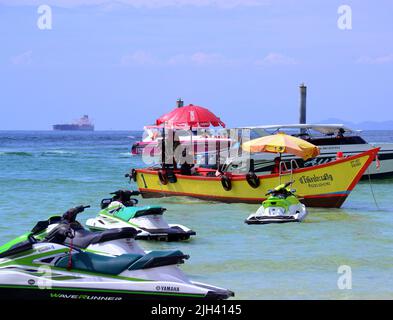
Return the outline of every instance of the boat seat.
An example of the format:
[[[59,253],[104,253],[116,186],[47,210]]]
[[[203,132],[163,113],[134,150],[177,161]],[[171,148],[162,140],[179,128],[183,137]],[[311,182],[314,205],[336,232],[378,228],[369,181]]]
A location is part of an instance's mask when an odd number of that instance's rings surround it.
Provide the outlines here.
[[[135,238],[138,232],[134,228],[128,227],[126,228],[120,228],[105,230],[103,231],[93,232],[80,228],[82,229],[75,230],[75,236],[72,240],[72,245],[76,247],[82,248],[86,248],[90,245],[118,239]],[[67,237],[65,243],[69,245],[71,244],[71,239]]]
[[[184,263],[184,260],[189,258],[189,256],[184,254],[179,250],[170,251],[152,251],[146,254],[142,257],[131,264],[128,270],[132,270],[145,269],[162,266],[177,264]]]
[[[124,221],[128,221],[131,219],[142,216],[147,215],[153,215],[162,214],[166,209],[159,206],[143,206],[139,207],[125,207],[118,211],[114,213],[114,216]]]
[[[117,275],[128,268],[129,266],[142,257],[142,255],[136,254],[125,254],[118,256],[114,257],[101,255],[88,252],[80,252],[72,255],[72,264],[71,268],[74,269],[105,274]],[[62,268],[67,268],[69,264],[69,256],[67,255],[60,259],[54,266]]]

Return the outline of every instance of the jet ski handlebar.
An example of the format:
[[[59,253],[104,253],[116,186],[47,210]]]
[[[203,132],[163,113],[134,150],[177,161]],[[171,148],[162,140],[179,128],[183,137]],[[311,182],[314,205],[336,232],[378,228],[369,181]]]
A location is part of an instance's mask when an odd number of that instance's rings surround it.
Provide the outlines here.
[[[130,196],[128,197],[133,196],[137,196],[141,194],[139,191],[129,190],[118,190],[114,192],[109,193],[116,196],[127,196],[125,197]]]
[[[266,196],[277,193],[275,194],[283,193],[287,192],[287,188],[295,182],[293,181],[288,181],[288,182],[273,189],[269,189],[268,192],[264,195]]]
[[[81,205],[76,207],[75,207],[68,210],[62,215],[63,219],[69,222],[74,222],[76,218],[77,215],[85,210],[85,209],[90,208],[90,205],[85,206]]]
[[[284,184],[283,188],[287,188],[288,186],[292,185],[294,181],[288,181],[288,182]]]
[[[127,190],[118,190],[109,194],[113,195],[112,200],[113,201],[118,201],[122,203],[126,206],[132,206],[138,203],[138,200],[130,197],[140,195],[140,193],[139,191]]]

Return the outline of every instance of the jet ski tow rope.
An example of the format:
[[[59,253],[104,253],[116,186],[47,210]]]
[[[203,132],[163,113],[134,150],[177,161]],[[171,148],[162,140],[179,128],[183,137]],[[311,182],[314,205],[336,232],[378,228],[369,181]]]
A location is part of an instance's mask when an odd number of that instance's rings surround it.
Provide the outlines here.
[[[75,235],[75,232],[74,234],[73,229],[70,229],[69,234],[70,241],[69,250],[68,262],[67,266],[67,270],[70,271],[72,268],[72,257],[73,243],[73,239]]]

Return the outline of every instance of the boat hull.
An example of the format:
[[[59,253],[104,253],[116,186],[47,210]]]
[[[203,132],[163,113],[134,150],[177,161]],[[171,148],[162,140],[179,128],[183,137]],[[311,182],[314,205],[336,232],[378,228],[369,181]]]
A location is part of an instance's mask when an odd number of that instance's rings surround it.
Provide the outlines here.
[[[261,185],[257,188],[252,188],[247,181],[245,175],[231,175],[232,188],[228,192],[223,188],[220,177],[196,176],[189,176],[176,174],[176,183],[162,184],[159,179],[157,169],[137,169],[136,180],[139,189],[144,198],[171,196],[187,196],[201,199],[233,203],[260,203],[266,199],[265,195],[269,189],[272,189],[278,185],[293,180],[293,187],[297,190],[297,194],[301,197],[301,202],[310,207],[328,207],[337,208],[341,207],[345,200],[356,185],[375,157],[379,149],[375,148],[354,156],[307,168],[295,169],[292,174],[282,175],[280,180],[279,174],[258,175]]]
[[[92,125],[85,125],[69,124],[65,124],[63,125],[53,125],[53,130],[56,131],[94,131],[94,126]]]

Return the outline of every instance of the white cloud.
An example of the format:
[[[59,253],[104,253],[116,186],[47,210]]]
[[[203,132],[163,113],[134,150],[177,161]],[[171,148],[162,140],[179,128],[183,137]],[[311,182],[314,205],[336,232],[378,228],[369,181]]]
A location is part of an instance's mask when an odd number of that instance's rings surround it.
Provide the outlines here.
[[[226,62],[226,60],[222,55],[213,53],[211,54],[203,52],[197,52],[193,54],[190,56],[192,62],[198,64],[216,64]]]
[[[371,57],[365,56],[361,57],[356,60],[356,63],[363,64],[386,64],[393,63],[393,54],[389,54],[387,55],[376,57]]]
[[[140,50],[125,55],[121,57],[120,62],[121,66],[143,65],[145,66],[158,65],[164,66],[165,65],[175,66],[186,65],[191,65],[202,66],[209,65],[209,66],[216,65],[214,66],[223,65],[232,65],[236,63],[236,60],[231,60],[227,58],[220,54],[215,53],[197,52],[188,55],[184,54],[177,54],[171,57],[167,58],[158,58],[146,51]]]
[[[272,52],[268,54],[263,58],[255,61],[255,64],[262,66],[271,65],[295,65],[299,63],[297,60],[291,57],[286,56],[280,53],[279,53]]]
[[[233,59],[218,53],[213,53],[200,51],[188,54],[180,53],[181,54],[176,54],[168,58],[159,58],[146,51],[140,50],[124,55],[120,60],[120,64],[124,66],[139,65],[149,66],[153,65],[168,66],[250,66],[254,65],[263,66],[288,65],[295,65],[300,63],[296,59],[279,53],[269,53],[263,58],[258,60],[246,59]]]
[[[197,52],[189,55],[179,54],[172,57],[167,60],[167,63],[171,65],[186,65],[184,64],[193,65],[216,65],[229,64],[233,64],[233,62],[222,55],[215,53]]]
[[[145,8],[176,7],[188,6],[201,7],[206,7],[208,6],[224,8],[231,8],[243,6],[249,7],[262,6],[269,4],[272,0],[45,0],[45,4],[62,7],[75,7],[89,5],[105,5],[103,6],[122,5],[140,8],[144,7]],[[44,0],[0,0],[0,4],[11,5],[33,5],[38,6],[42,4]]]
[[[11,63],[15,65],[27,65],[31,64],[32,60],[32,50],[28,50],[28,51],[22,53],[15,56],[11,57]]]
[[[140,50],[132,53],[127,54],[121,57],[120,62],[120,64],[124,66],[139,65],[152,65],[160,63],[150,54],[151,53],[144,51]]]

